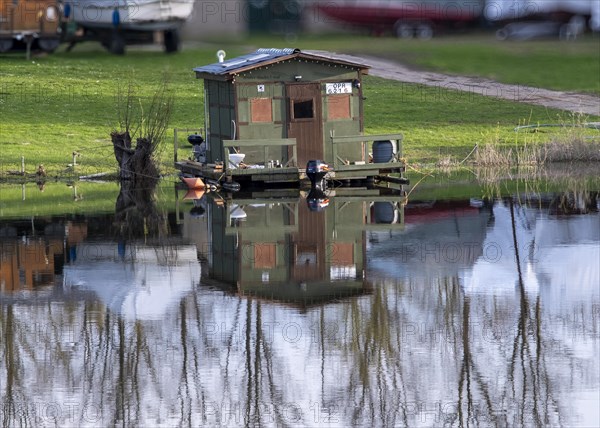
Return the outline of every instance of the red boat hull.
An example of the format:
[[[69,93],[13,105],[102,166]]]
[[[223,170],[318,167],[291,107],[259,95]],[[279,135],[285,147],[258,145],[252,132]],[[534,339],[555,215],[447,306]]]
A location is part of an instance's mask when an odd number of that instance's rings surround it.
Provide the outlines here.
[[[462,2],[409,2],[397,1],[375,2],[371,1],[347,3],[343,2],[335,2],[319,3],[315,6],[319,12],[331,18],[347,23],[356,25],[377,27],[386,26],[392,26],[400,21],[415,21],[437,23],[464,23],[474,21],[480,18],[481,10],[475,7],[473,2],[462,4]]]

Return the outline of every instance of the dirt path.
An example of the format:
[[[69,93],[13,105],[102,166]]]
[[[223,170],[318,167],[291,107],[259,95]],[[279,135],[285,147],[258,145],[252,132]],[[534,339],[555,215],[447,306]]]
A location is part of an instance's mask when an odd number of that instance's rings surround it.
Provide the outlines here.
[[[563,110],[575,113],[600,116],[600,97],[592,95],[570,92],[556,91],[520,85],[505,84],[484,78],[447,75],[433,72],[414,70],[395,62],[379,58],[330,53],[321,51],[311,51],[322,55],[365,64],[372,66],[368,74],[375,76],[408,83],[437,87],[441,89],[459,90],[474,94],[487,96]]]

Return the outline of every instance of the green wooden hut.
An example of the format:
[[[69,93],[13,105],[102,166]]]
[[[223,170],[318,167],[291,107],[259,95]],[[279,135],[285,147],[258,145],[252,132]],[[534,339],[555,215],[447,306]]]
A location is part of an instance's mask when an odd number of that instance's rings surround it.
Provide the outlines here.
[[[238,181],[298,181],[309,159],[322,159],[334,167],[336,178],[356,178],[402,172],[404,167],[399,161],[400,146],[392,148],[389,157],[374,164],[370,155],[372,140],[396,141],[400,145],[401,134],[364,137],[362,76],[368,73],[369,66],[313,52],[302,52],[298,49],[259,49],[252,53],[228,60],[223,60],[223,51],[219,62],[194,69],[197,78],[204,79],[206,144],[205,165],[223,164],[226,175]],[[210,173],[205,168],[204,175],[211,177]]]

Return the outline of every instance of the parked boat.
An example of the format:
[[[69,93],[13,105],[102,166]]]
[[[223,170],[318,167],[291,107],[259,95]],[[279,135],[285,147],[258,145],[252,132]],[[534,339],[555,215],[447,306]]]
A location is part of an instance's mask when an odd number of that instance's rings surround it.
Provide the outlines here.
[[[344,23],[370,29],[374,34],[392,30],[393,34],[401,38],[415,38],[428,39],[432,37],[435,29],[444,28],[459,28],[476,24],[483,12],[483,5],[482,1],[462,0],[422,0],[418,2],[403,0],[380,0],[368,1],[343,0],[335,2],[324,2],[318,1],[315,5],[319,13]]]
[[[477,26],[486,21],[491,24],[505,25],[510,23],[535,20],[556,24],[558,29],[550,35],[559,35],[564,38],[574,37],[576,31],[582,32],[586,27],[594,31],[600,31],[600,0],[545,0],[541,1],[519,0],[377,0],[370,1],[340,0],[334,2],[315,0],[314,5],[318,14],[323,19],[330,18],[346,24],[370,29],[374,33],[381,33],[391,30],[397,37],[429,39],[439,30],[458,29]],[[528,29],[528,33],[540,33],[539,37],[548,36],[548,26]],[[504,38],[511,38],[510,33]]]
[[[85,40],[98,40],[110,51],[117,54],[123,54],[126,44],[147,43],[153,43],[158,35],[162,35],[165,52],[176,52],[179,48],[179,29],[192,13],[195,0],[123,0],[116,2],[109,0],[80,0],[75,2],[66,2],[64,8],[64,17],[73,24],[66,26],[66,40],[73,44]]]
[[[51,52],[59,46],[60,40],[59,30],[60,16],[57,0],[30,0],[26,1],[0,0],[0,52],[5,52],[20,45],[26,46],[30,49],[40,49],[44,51]]]

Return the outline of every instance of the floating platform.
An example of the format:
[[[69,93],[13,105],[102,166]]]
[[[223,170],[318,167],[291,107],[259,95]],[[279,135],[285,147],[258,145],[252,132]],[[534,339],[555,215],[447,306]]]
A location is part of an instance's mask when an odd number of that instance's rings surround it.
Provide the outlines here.
[[[208,184],[223,185],[229,183],[238,183],[242,186],[248,185],[259,186],[279,185],[283,184],[308,185],[309,181],[303,168],[296,167],[229,169],[217,168],[213,165],[208,165],[190,160],[175,162],[175,166],[182,174],[204,179]],[[372,164],[362,165],[347,165],[330,172],[327,177],[327,181],[361,181],[371,179],[400,184],[408,184],[408,180],[402,177],[405,168],[398,163],[388,164]],[[390,174],[399,174],[395,176]]]
[[[302,187],[309,184],[305,165],[298,165],[297,144],[296,139],[223,140],[224,152],[220,158],[224,158],[229,150],[243,150],[246,155],[240,155],[245,162],[234,163],[231,157],[227,162],[204,163],[189,159],[177,160],[178,146],[176,131],[175,136],[175,151],[174,166],[185,177],[199,177],[209,185],[238,188],[247,187],[266,187],[277,186]],[[381,134],[383,135],[330,137],[332,152],[329,164],[332,169],[326,175],[326,181],[352,185],[366,181],[371,184],[378,181],[399,184],[408,184],[408,180],[403,177],[405,167],[401,147],[402,134]],[[389,142],[389,146],[382,162],[380,153],[373,149],[374,154],[369,153],[369,148],[373,147],[368,142]],[[344,154],[344,149],[350,145],[359,146],[357,160],[350,162]],[[269,152],[270,148],[276,148],[287,154],[275,163],[270,159]],[[395,148],[392,152],[392,141],[395,141]]]

